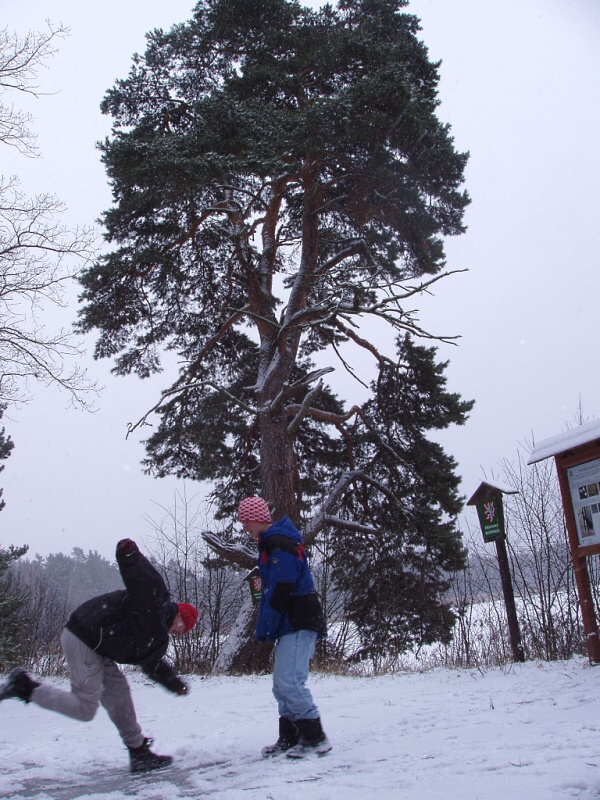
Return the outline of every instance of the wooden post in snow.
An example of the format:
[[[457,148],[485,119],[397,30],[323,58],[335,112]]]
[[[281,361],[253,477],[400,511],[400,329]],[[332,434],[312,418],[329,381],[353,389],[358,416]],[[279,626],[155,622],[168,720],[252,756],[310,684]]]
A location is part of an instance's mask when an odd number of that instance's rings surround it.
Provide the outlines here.
[[[506,610],[509,635],[514,662],[524,662],[525,658],[518,619],[507,551],[502,497],[503,493],[515,494],[518,490],[493,482],[482,482],[467,504],[476,506],[485,543],[495,542]]]

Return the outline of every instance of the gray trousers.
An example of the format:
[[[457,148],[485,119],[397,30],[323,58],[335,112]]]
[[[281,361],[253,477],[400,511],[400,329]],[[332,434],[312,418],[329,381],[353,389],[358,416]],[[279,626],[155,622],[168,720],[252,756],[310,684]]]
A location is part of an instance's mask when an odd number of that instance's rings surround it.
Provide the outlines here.
[[[66,691],[47,684],[42,684],[34,689],[30,700],[35,704],[81,721],[89,721],[93,719],[100,704],[105,708],[126,746],[139,747],[145,739],[138,723],[127,679],[116,663],[97,654],[66,628],[61,637],[62,647],[70,670],[71,690]]]

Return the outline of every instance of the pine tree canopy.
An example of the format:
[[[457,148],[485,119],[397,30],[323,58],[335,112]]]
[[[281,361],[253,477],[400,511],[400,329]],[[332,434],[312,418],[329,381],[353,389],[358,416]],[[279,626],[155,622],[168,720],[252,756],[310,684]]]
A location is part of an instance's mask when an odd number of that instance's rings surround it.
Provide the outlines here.
[[[6,549],[0,546],[0,672],[5,672],[18,663],[25,646],[23,631],[30,620],[24,610],[28,597],[28,591],[21,587],[14,587],[11,572],[11,566],[27,552],[28,546],[18,547],[11,545]]]
[[[147,442],[147,469],[158,475],[171,474],[214,482],[218,514],[228,517],[243,494],[260,492],[275,508],[298,521],[309,518],[317,501],[322,509],[306,528],[309,541],[327,528],[354,533],[358,551],[383,529],[394,539],[395,568],[406,572],[406,592],[422,587],[414,612],[421,620],[440,590],[440,571],[460,566],[463,556],[459,535],[448,521],[460,508],[454,462],[424,436],[424,431],[463,423],[472,404],[445,391],[444,365],[435,365],[434,350],[415,345],[415,337],[434,338],[418,324],[412,304],[416,295],[447,274],[442,238],[463,233],[463,212],[470,199],[461,187],[467,156],[455,150],[448,126],[437,118],[438,65],[429,61],[416,17],[403,12],[404,0],[346,0],[314,10],[288,0],[200,0],[190,21],[149,35],[146,54],[135,57],[130,74],[107,92],[101,108],[114,119],[112,134],[100,146],[115,201],[103,218],[110,251],[83,274],[79,330],[99,332],[95,356],[115,358],[114,372],[145,377],[160,370],[162,350],[177,352],[181,372],[156,405],[162,423]],[[355,377],[359,401],[339,397],[336,374]],[[429,631],[448,630],[445,618]]]

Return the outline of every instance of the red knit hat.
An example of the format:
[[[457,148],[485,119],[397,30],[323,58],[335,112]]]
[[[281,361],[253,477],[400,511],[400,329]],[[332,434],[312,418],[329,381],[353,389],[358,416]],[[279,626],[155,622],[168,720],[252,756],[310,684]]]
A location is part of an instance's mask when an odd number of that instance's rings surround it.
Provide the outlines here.
[[[262,498],[254,496],[245,498],[240,504],[238,510],[238,520],[243,523],[251,522],[266,523],[270,524],[272,520],[268,505]]]
[[[195,625],[198,619],[198,611],[194,606],[188,603],[177,603],[178,612],[186,627],[186,633],[190,631]]]

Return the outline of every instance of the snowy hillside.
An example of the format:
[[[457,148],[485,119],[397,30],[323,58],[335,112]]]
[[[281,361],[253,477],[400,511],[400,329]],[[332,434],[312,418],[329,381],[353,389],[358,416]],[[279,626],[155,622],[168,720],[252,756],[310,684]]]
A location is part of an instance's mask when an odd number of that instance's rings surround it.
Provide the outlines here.
[[[144,733],[155,738],[155,751],[174,755],[176,766],[151,777],[129,777],[125,751],[102,708],[91,723],[79,723],[14,699],[0,703],[0,797],[13,798],[112,800],[127,798],[174,800],[184,797],[206,797],[223,800],[445,800],[558,800],[562,798],[600,798],[600,669],[580,659],[568,662],[532,663],[491,670],[436,670],[423,674],[409,673],[377,678],[347,678],[313,675],[310,683],[335,750],[324,758],[299,762],[259,759],[260,747],[276,738],[277,714],[270,690],[270,677],[191,679],[192,691],[188,697],[174,697],[135,673],[132,677],[133,694]]]

